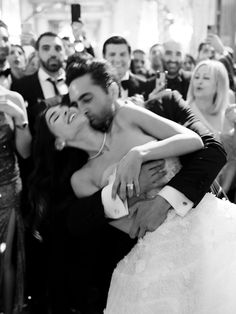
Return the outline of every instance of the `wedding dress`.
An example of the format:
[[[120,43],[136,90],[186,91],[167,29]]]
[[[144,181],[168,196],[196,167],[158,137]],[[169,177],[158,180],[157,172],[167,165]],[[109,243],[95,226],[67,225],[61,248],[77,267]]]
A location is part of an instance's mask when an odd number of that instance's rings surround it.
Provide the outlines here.
[[[236,314],[236,205],[224,200],[219,199],[208,192],[197,207],[192,209],[185,217],[178,216],[174,210],[169,211],[166,221],[154,232],[149,232],[138,242],[127,256],[119,262],[112,276],[106,308],[103,314]]]

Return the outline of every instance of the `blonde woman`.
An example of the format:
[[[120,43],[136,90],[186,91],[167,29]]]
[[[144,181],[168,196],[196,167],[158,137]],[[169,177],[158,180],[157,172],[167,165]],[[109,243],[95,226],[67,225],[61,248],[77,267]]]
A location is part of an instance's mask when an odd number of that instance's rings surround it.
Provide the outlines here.
[[[193,72],[189,87],[187,98],[187,102],[196,115],[215,136],[215,137],[221,141],[227,151],[228,159],[227,165],[223,169],[219,178],[223,188],[227,193],[233,180],[229,179],[229,175],[225,173],[231,163],[236,157],[236,148],[234,144],[236,141],[233,140],[234,132],[232,121],[228,118],[229,114],[225,115],[228,110],[229,112],[230,94],[229,81],[227,72],[224,66],[221,62],[214,60],[206,60],[197,64]],[[232,178],[232,170],[231,172],[230,178]]]

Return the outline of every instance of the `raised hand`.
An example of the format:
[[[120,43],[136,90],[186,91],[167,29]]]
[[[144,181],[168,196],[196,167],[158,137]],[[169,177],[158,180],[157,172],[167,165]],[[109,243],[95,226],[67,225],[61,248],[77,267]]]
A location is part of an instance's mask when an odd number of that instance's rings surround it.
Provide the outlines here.
[[[159,85],[159,88],[157,88],[153,89],[153,90],[148,96],[148,100],[151,100],[157,98],[157,99],[161,99],[164,95],[168,94],[171,90],[169,89],[163,89],[165,85],[163,84],[165,83],[161,83],[162,85],[162,89]]]
[[[215,34],[211,33],[210,32],[207,36],[206,41],[209,45],[210,44],[219,54],[223,54],[224,50],[224,46],[219,36]]]

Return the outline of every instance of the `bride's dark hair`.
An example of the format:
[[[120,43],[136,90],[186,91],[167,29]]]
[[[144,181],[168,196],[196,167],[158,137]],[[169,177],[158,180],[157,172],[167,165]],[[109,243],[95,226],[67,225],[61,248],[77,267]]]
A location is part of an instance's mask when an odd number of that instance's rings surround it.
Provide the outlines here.
[[[55,147],[55,137],[50,131],[47,124],[45,116],[47,111],[47,108],[38,116],[36,124],[36,132],[33,144],[33,158],[34,168],[29,179],[29,199],[32,209],[31,222],[33,229],[38,228],[39,224],[44,220],[50,219],[52,207],[53,208],[57,209],[57,205],[64,200],[73,192],[71,187],[70,180],[71,176],[76,170],[80,169],[87,160],[88,156],[86,152],[76,148],[66,147],[61,151],[57,151]]]

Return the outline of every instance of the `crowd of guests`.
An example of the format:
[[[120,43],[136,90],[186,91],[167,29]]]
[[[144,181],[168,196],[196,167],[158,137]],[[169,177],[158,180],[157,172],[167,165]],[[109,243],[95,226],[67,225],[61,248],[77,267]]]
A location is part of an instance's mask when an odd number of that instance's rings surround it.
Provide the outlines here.
[[[76,165],[67,165],[64,158],[65,169],[60,169],[61,179],[54,178],[54,170],[59,166],[44,156],[37,156],[38,152],[32,149],[37,138],[36,133],[41,131],[37,128],[37,119],[44,109],[62,102],[69,103],[68,93],[67,70],[71,64],[92,60],[95,56],[94,51],[81,29],[83,24],[81,20],[72,27],[76,42],[71,42],[69,37],[62,38],[50,31],[39,35],[34,44],[34,52],[27,56],[23,46],[10,43],[7,25],[0,20],[0,244],[0,310],[5,314],[20,313],[25,310],[32,314],[61,313],[99,313],[105,303],[110,277],[109,268],[104,279],[104,287],[100,287],[100,291],[89,285],[91,278],[91,265],[86,265],[88,260],[80,257],[86,254],[91,259],[95,259],[101,247],[98,240],[103,241],[103,235],[98,239],[95,234],[97,230],[95,222],[90,236],[86,235],[86,243],[79,239],[74,231],[68,234],[65,213],[70,202],[71,188],[64,185],[76,169],[82,165],[87,157],[80,152],[72,152],[77,156]],[[107,39],[101,48],[103,56],[115,69],[120,87],[120,99],[131,99],[137,106],[151,108],[150,103],[156,99],[161,103],[166,95],[176,90],[175,99],[183,99],[196,116],[223,146],[227,153],[227,162],[218,176],[218,190],[212,191],[236,203],[235,185],[236,163],[236,136],[234,130],[236,119],[234,58],[232,49],[224,46],[219,36],[215,34],[208,34],[206,41],[200,44],[195,58],[189,54],[184,54],[180,44],[174,40],[154,44],[147,54],[141,49],[132,50],[126,39],[120,36],[113,36]],[[40,208],[44,208],[44,204],[35,204],[34,194],[46,187],[52,191],[49,210],[40,212]],[[43,186],[37,185],[31,186],[32,174],[41,162],[50,165],[43,174],[48,180]],[[156,76],[157,72],[165,72],[165,80],[158,85]],[[80,254],[72,254],[78,244],[80,248]],[[114,264],[125,255],[118,254]],[[74,274],[75,265],[82,270]],[[91,247],[96,247],[95,252],[90,252]],[[126,248],[127,253],[131,247],[130,243]],[[83,44],[81,49],[81,36],[83,36]],[[65,276],[63,268],[68,269]],[[80,224],[81,233],[85,232]]]

